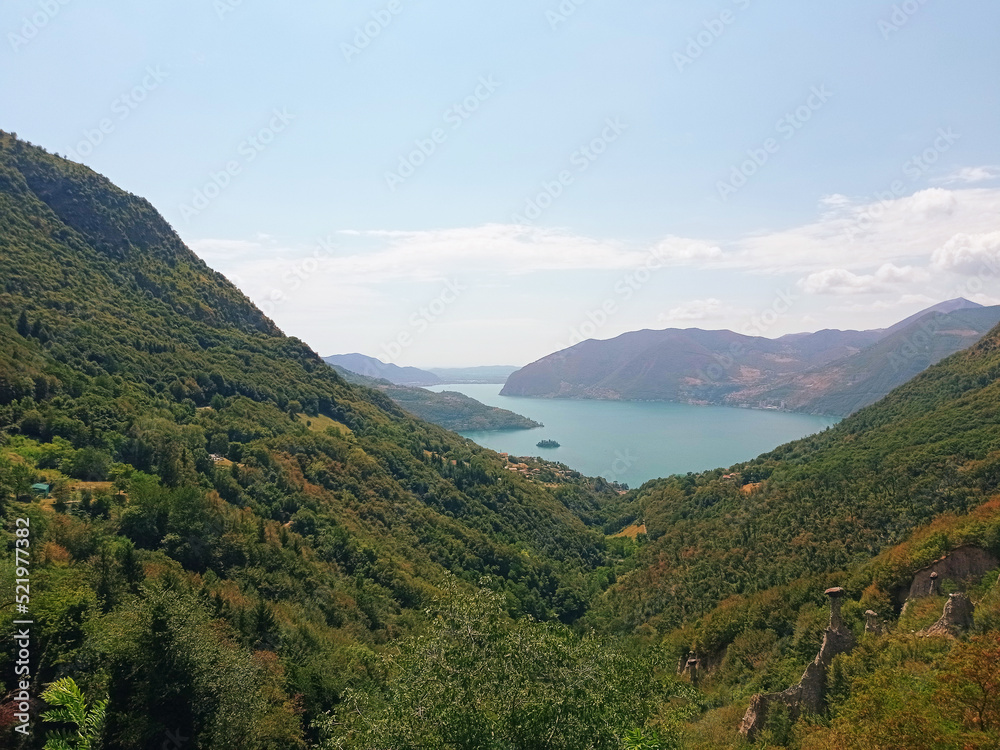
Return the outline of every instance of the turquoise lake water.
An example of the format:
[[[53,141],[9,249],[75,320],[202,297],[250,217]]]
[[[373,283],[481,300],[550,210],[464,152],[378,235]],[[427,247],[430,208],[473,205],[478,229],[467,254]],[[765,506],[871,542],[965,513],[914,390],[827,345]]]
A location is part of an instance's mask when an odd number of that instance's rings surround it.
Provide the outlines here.
[[[508,409],[546,425],[532,430],[462,432],[463,436],[493,450],[518,455],[540,456],[563,463],[589,476],[600,476],[636,487],[653,478],[732,465],[750,459],[793,440],[822,431],[838,422],[838,418],[770,411],[657,402],[636,402],[500,397],[501,384],[462,384],[430,387],[434,391],[458,391],[487,404]],[[562,446],[555,449],[539,449],[535,443],[550,438]]]

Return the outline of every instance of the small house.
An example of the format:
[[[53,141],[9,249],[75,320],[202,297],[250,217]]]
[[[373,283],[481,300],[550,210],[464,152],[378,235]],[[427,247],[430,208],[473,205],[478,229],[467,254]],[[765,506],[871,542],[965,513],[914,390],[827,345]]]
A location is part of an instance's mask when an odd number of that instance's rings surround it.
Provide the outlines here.
[[[51,486],[45,483],[32,484],[31,491],[36,497],[49,498],[50,494]]]

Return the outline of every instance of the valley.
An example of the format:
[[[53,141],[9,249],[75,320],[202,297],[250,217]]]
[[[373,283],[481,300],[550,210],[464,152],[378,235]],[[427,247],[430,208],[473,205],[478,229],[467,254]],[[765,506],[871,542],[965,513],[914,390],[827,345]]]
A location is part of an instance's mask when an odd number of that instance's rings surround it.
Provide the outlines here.
[[[557,443],[541,460],[512,458],[408,413],[385,383],[342,376],[303,341],[286,335],[237,288],[189,249],[151,204],[96,173],[0,132],[0,568],[11,582],[21,574],[30,528],[31,604],[0,609],[0,730],[14,733],[22,703],[75,706],[73,716],[30,713],[38,731],[20,746],[40,750],[67,726],[113,750],[160,746],[176,735],[213,750],[468,748],[554,750],[664,748],[993,748],[1000,742],[995,668],[1000,635],[1000,326],[989,326],[990,307],[932,311],[924,347],[909,322],[900,331],[914,344],[920,369],[899,386],[877,374],[900,348],[878,349],[894,332],[829,331],[765,344],[724,332],[641,332],[609,342],[587,342],[539,367],[546,395],[574,395],[566,371],[586,380],[583,396],[607,391],[619,399],[574,401],[575,422],[555,418],[567,400],[526,398],[524,411],[547,425],[510,434]],[[678,385],[734,345],[748,347],[741,365],[815,382],[854,383],[845,373],[877,375],[868,406],[832,392],[846,419],[661,402],[707,396],[707,383]],[[647,469],[632,488],[558,464],[584,437],[605,439],[644,451],[682,452],[721,415],[702,469]],[[16,619],[29,615],[35,628],[30,678],[14,682]],[[662,392],[640,365],[651,344],[655,362],[677,377]],[[458,385],[493,408],[500,384]],[[642,426],[682,416],[675,438]],[[744,444],[731,460],[717,446],[747,437],[771,447]],[[690,345],[693,357],[679,363],[668,344]],[[530,389],[515,372],[502,393]],[[790,389],[757,400],[792,399]],[[800,438],[777,429],[796,422]],[[731,377],[716,392],[735,394]]]

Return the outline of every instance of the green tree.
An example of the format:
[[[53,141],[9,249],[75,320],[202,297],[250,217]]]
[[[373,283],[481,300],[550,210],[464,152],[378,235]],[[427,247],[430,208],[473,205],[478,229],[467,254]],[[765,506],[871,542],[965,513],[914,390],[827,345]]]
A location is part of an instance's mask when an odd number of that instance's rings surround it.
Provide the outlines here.
[[[637,729],[630,732],[623,738],[621,746],[622,750],[678,750],[682,747],[679,737],[662,734],[658,731],[649,729],[645,730]]]
[[[44,713],[42,717],[46,722],[76,725],[74,729],[61,728],[49,730],[44,750],[90,750],[100,738],[105,720],[107,701],[102,699],[89,708],[84,695],[73,679],[66,677],[51,684],[41,695],[43,700],[55,708]]]
[[[950,706],[969,729],[991,734],[1000,742],[1000,650],[1000,633],[993,632],[986,635],[973,637],[969,643],[956,645],[948,659],[948,667],[939,678],[941,685],[939,693],[945,704]]]
[[[85,448],[78,451],[63,468],[73,477],[87,481],[103,481],[107,479],[112,463],[111,457],[104,451],[93,448]]]
[[[923,675],[913,674],[901,667],[886,667],[857,682],[851,697],[838,708],[836,717],[828,730],[821,729],[808,735],[802,743],[803,750],[888,750],[892,748],[906,748],[910,750],[936,750],[949,747],[959,747],[950,718],[935,702],[929,682]]]
[[[689,697],[689,689],[654,676],[651,659],[633,658],[616,641],[577,636],[565,626],[522,619],[513,623],[505,617],[502,597],[486,590],[466,595],[453,583],[435,611],[429,633],[404,640],[396,653],[381,657],[373,671],[379,675],[369,687],[348,691],[340,711],[318,722],[327,748],[377,747],[398,750],[421,747],[455,750],[499,750],[514,747],[524,750],[618,750],[621,737],[631,728],[643,725],[669,696]]]

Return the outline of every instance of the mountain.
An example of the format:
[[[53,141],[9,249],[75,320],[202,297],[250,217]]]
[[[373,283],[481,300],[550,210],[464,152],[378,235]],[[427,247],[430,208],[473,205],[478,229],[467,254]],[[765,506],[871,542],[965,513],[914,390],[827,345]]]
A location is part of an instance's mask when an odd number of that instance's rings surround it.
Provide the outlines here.
[[[891,334],[904,329],[928,315],[935,313],[940,313],[945,314],[963,310],[973,310],[982,308],[984,306],[961,297],[954,299],[942,302],[925,309],[906,318],[885,330],[886,335]]]
[[[1000,307],[983,307],[963,299],[942,303],[885,330],[857,331],[826,330],[785,336],[775,339],[745,336],[728,331],[706,331],[695,329],[633,332],[608,341],[590,340],[536,362],[511,375],[501,393],[518,396],[680,401],[782,409],[843,416],[874,402],[933,363],[974,343],[1000,320]]]
[[[544,426],[539,423],[508,410],[488,406],[461,393],[449,391],[435,392],[420,388],[393,385],[387,380],[367,377],[333,365],[346,381],[382,391],[401,408],[418,418],[438,425],[450,430],[460,431],[530,429]]]
[[[379,379],[384,379],[396,385],[415,386],[434,385],[444,382],[436,375],[427,371],[412,367],[402,367],[389,363],[385,363],[375,358],[356,353],[341,355],[334,355],[323,358],[327,363],[364,376]]]
[[[605,481],[560,475],[538,480],[508,470],[508,461],[444,429],[412,418],[380,391],[348,383],[301,341],[284,336],[237,288],[194,255],[148,202],[117,188],[99,175],[0,131],[0,518],[0,567],[13,572],[15,540],[30,536],[31,696],[56,679],[72,678],[91,700],[109,698],[102,747],[113,750],[161,746],[173,737],[213,750],[300,748],[320,742],[320,718],[388,673],[379,666],[386,645],[426,631],[428,609],[447,606],[455,616],[486,596],[498,639],[519,616],[522,637],[573,639],[564,626],[586,611],[589,591],[604,584],[621,552],[598,529],[620,495]],[[624,690],[601,698],[627,710],[607,725],[587,698],[571,715],[581,717],[581,732],[621,733],[645,722],[638,696]],[[0,733],[15,724],[13,607],[0,609]],[[24,747],[40,748],[48,729],[32,702],[33,734]],[[36,496],[32,484],[49,484],[51,497]],[[617,660],[618,648],[607,641],[601,651]],[[649,675],[638,680],[636,690],[652,688]],[[545,654],[532,668],[550,670]]]
[[[669,329],[660,331],[646,330],[624,334],[608,341],[589,340],[530,364],[509,377],[502,394],[514,396],[686,401],[696,403],[719,403],[729,394],[739,389],[770,382],[775,378],[825,364],[857,352],[878,340],[880,332],[827,331],[775,340],[738,334],[730,331],[706,331],[699,329]]]
[[[454,384],[463,383],[478,383],[503,384],[511,374],[521,368],[514,366],[480,366],[478,367],[456,368],[430,368],[430,372],[437,376],[441,382]]]
[[[949,312],[933,311],[916,317],[904,326],[895,325],[876,343],[857,353],[824,366],[780,379],[778,384],[736,391],[725,398],[728,403],[768,408],[778,408],[822,414],[847,415],[877,401],[897,386],[906,382],[933,364],[956,352],[970,347],[1000,321],[1000,307],[968,306]]]

